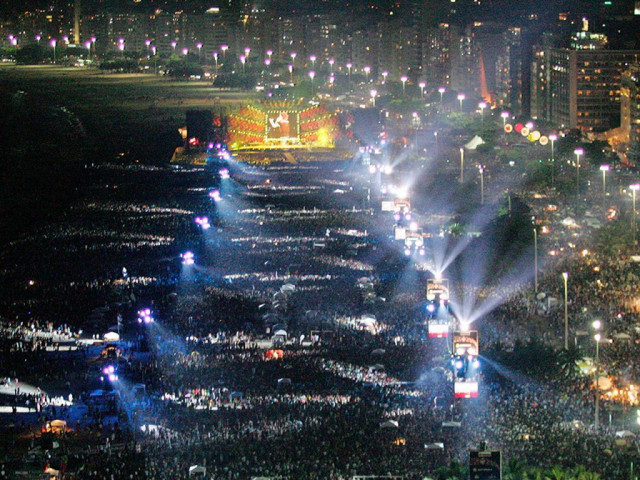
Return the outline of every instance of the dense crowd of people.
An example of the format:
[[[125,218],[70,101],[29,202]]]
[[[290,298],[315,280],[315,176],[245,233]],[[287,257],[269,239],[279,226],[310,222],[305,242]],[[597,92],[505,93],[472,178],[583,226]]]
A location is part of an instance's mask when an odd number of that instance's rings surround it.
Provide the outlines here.
[[[204,168],[176,170],[115,169],[103,171],[110,187],[92,193],[94,200],[76,208],[60,223],[6,248],[9,259],[27,250],[32,255],[5,268],[1,281],[12,295],[0,301],[0,372],[7,386],[23,380],[38,390],[32,395],[14,389],[0,394],[0,404],[31,406],[38,411],[21,417],[25,430],[60,417],[71,425],[53,446],[45,443],[34,462],[40,467],[43,461],[70,478],[103,480],[187,478],[190,466],[203,465],[210,479],[280,478],[345,479],[355,475],[403,475],[407,478],[425,478],[455,460],[466,465],[469,449],[482,445],[501,450],[504,457],[543,467],[581,465],[607,479],[624,479],[638,449],[635,437],[616,442],[616,430],[629,430],[628,419],[638,401],[630,387],[640,376],[637,344],[636,263],[624,255],[614,258],[595,251],[586,237],[541,274],[538,297],[525,282],[486,286],[452,281],[451,310],[459,316],[470,302],[485,311],[480,321],[480,351],[512,350],[534,336],[553,348],[561,348],[563,336],[562,273],[568,270],[572,343],[596,316],[603,320],[605,337],[599,353],[600,368],[626,396],[602,397],[603,407],[617,414],[593,428],[594,392],[590,376],[531,378],[483,356],[479,399],[454,400],[448,340],[429,338],[424,312],[424,269],[409,267],[387,242],[393,219],[352,205],[362,205],[353,175],[327,168],[327,179],[307,165],[256,169],[262,183],[219,182],[224,208],[210,202],[211,172]],[[110,355],[100,340],[108,329],[122,333],[117,354]],[[203,233],[193,223],[194,214],[210,213],[214,229]],[[178,253],[189,248],[197,252],[196,265],[182,265]],[[136,323],[136,311],[143,307],[153,311],[154,323]],[[159,180],[173,187],[169,197],[161,200],[154,188]],[[321,208],[305,198],[321,192],[332,198]],[[124,173],[140,181],[139,189],[122,183]],[[56,256],[46,263],[38,243]],[[78,349],[64,352],[56,346],[76,342]],[[336,185],[348,192],[346,197],[332,195]],[[584,352],[592,356],[593,342],[585,341]],[[108,366],[120,377],[108,382]],[[283,206],[251,204],[282,200]],[[235,178],[251,178],[251,170]]]

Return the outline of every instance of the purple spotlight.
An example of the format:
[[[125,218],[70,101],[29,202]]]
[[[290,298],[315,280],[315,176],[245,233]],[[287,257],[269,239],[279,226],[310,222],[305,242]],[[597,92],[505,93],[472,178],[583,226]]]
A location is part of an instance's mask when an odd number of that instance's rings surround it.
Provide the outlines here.
[[[215,202],[219,202],[221,200],[221,196],[219,190],[212,190],[209,194],[210,198],[214,200]]]
[[[110,382],[114,382],[118,380],[118,376],[114,374],[110,374],[108,377],[108,378]]]
[[[182,264],[187,266],[192,265],[194,265],[195,261],[195,257],[193,253],[189,251],[187,251],[181,255],[182,260]]]
[[[434,313],[436,309],[435,305],[434,304],[431,304],[427,305],[427,311],[431,313]]]
[[[223,168],[219,170],[219,174],[222,180],[223,179],[228,179],[230,176],[229,171],[227,168]]]

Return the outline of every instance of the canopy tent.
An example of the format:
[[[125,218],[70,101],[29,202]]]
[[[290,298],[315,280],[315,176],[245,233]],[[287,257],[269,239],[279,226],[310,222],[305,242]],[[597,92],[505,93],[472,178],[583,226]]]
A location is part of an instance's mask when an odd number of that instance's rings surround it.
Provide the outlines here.
[[[397,421],[393,420],[389,420],[380,424],[380,428],[399,428],[399,425]]]
[[[380,348],[372,351],[372,355],[377,356],[383,355],[387,352],[385,351],[387,350]]]
[[[442,427],[456,428],[460,428],[461,426],[461,422],[453,421],[446,421],[442,423]]]
[[[624,333],[618,333],[614,335],[613,336],[614,339],[625,340],[630,340],[631,338],[632,337],[628,334]]]
[[[617,431],[615,435],[616,435],[616,438],[624,438],[622,439],[629,438],[633,438],[637,436],[632,432],[628,430],[623,430],[621,431]]]
[[[375,316],[368,314],[364,314],[359,320],[358,318],[358,322],[360,325],[371,326],[375,325],[377,322]]]
[[[116,342],[120,340],[120,336],[118,333],[114,332],[108,332],[103,335],[103,340],[109,342]]]
[[[199,475],[206,476],[206,474],[207,470],[205,466],[195,465],[193,465],[189,467],[189,476],[192,476],[197,474]]]
[[[483,139],[479,136],[475,135],[468,143],[464,145],[464,148],[468,150],[476,150],[477,147],[485,143]]]
[[[281,329],[274,331],[274,336],[282,336],[286,337],[287,336],[287,332],[285,330]]]
[[[440,442],[436,442],[434,443],[429,443],[425,444],[425,449],[430,450],[443,450],[444,448],[444,443]]]
[[[277,380],[278,386],[280,386],[291,385],[292,383],[291,379],[289,378],[281,378]]]
[[[280,288],[281,292],[294,292],[296,288],[295,285],[294,285],[290,283],[286,283]]]

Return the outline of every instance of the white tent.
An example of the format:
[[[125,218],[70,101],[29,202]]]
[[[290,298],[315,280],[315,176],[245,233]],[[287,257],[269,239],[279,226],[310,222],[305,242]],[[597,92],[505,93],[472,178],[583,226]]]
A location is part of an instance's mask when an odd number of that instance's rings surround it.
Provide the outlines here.
[[[376,318],[372,315],[368,314],[364,314],[358,321],[359,325],[371,326],[375,325],[377,323]]]
[[[108,332],[103,335],[103,340],[109,342],[116,342],[120,340],[120,336],[118,333],[114,332]]]
[[[387,352],[385,351],[387,350],[379,348],[372,351],[372,355],[377,355],[375,356],[383,355]]]
[[[476,135],[466,144],[464,146],[465,149],[470,150],[475,150],[478,146],[483,144],[485,143],[483,139],[477,135]]]
[[[295,285],[294,285],[290,283],[286,283],[280,288],[281,292],[291,292],[295,291],[296,288]]]
[[[430,450],[443,450],[444,448],[444,443],[440,442],[434,442],[436,443],[431,443],[425,444],[425,449]]]
[[[292,382],[290,378],[279,378],[277,382],[279,386],[290,385],[291,385]]]
[[[282,336],[286,338],[287,334],[288,333],[284,330],[281,329],[274,332],[274,336]]]
[[[630,340],[631,338],[631,336],[625,333],[619,333],[612,336],[616,339],[625,340]]]
[[[399,426],[398,422],[394,420],[389,420],[380,424],[380,427],[383,428],[398,428]]]
[[[622,431],[617,431],[616,434],[616,438],[624,438],[622,439],[629,438],[633,438],[637,436],[632,432],[628,430],[624,430]]]
[[[451,421],[446,421],[442,423],[442,427],[457,428],[461,427],[461,422]]]
[[[189,476],[191,476],[197,474],[201,474],[206,477],[206,474],[207,470],[205,466],[195,465],[193,465],[189,467]]]

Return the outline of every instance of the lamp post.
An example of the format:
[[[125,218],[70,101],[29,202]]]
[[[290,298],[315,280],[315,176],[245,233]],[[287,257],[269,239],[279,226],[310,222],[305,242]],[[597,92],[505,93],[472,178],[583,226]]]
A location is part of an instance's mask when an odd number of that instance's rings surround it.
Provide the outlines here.
[[[218,52],[214,50],[213,55],[215,66],[215,72],[217,76],[218,70]]]
[[[534,226],[533,230],[534,238],[534,292],[537,293],[538,289],[538,248],[537,233],[537,229],[535,226],[535,218],[534,220]]]
[[[388,75],[388,71],[383,71],[381,74],[383,78],[382,84],[385,84],[386,82],[387,77]]]
[[[157,47],[154,45],[151,46],[151,51],[154,58],[154,74],[157,75]]]
[[[461,93],[457,95],[457,99],[459,100],[460,108],[461,113],[462,111],[463,105],[463,101],[465,98],[465,94],[463,93]]]
[[[313,97],[314,87],[314,83],[315,71],[311,70],[308,74],[311,80],[311,94]]]
[[[333,66],[335,62],[336,61],[332,58],[330,58],[328,62],[330,67],[330,75],[334,74],[333,73]]]
[[[363,69],[365,73],[366,77],[366,83],[370,82],[369,81],[369,76],[371,69],[371,67],[369,66],[364,66]]]
[[[632,225],[633,229],[634,241],[635,243],[636,233],[636,218],[637,214],[636,209],[636,193],[640,188],[640,184],[632,184],[629,188],[631,189],[632,193]]]
[[[121,52],[123,57],[124,57],[125,44],[126,43],[122,42],[118,44],[118,48]]]
[[[443,94],[444,94],[446,90],[445,87],[440,87],[439,86],[438,91],[440,95],[440,107],[442,111],[443,101]]]
[[[91,43],[90,41],[86,41],[85,43],[85,47],[87,50],[87,56],[89,60],[91,56]]]
[[[198,60],[201,61],[201,50],[203,46],[203,43],[199,42],[196,45],[196,46],[198,50]]]
[[[186,47],[185,46],[182,50],[182,55],[186,57],[188,55],[189,51],[190,50]]]
[[[293,71],[294,69],[292,64],[289,64],[288,66],[288,70],[290,74],[290,83],[293,84]]]
[[[503,124],[503,132],[506,125],[506,121],[508,117],[509,118],[510,115],[509,112],[505,111],[503,111],[500,116],[501,116]]]
[[[220,46],[220,49],[222,53],[223,59],[223,64],[226,59],[226,52],[228,49],[229,48],[228,45],[224,44]]]
[[[402,83],[402,88],[403,98],[405,95],[405,86],[408,79],[408,77],[406,76],[402,76],[400,79]]]
[[[295,60],[297,56],[297,54],[296,52],[292,52],[291,51],[290,56],[292,60],[292,64],[295,68]]]
[[[424,97],[424,90],[426,86],[426,83],[424,82],[420,82],[418,85],[420,89],[421,99],[425,98]]]
[[[267,49],[266,54],[268,58],[270,62],[273,54],[273,51],[272,50],[268,50]]]
[[[607,198],[606,197],[606,172],[610,171],[610,166],[606,164],[600,166],[600,169],[602,173],[603,191],[603,197]]]
[[[50,44],[52,46],[53,50],[53,63],[56,63],[56,50],[57,40],[55,39],[51,39]]]
[[[564,349],[568,351],[568,330],[569,332],[568,325],[568,276],[569,276],[568,272],[563,272],[562,275],[564,282]]]
[[[480,179],[481,195],[481,205],[485,204],[484,203],[484,168],[483,166],[479,166]]]
[[[481,111],[481,124],[485,123],[484,122],[484,109],[487,108],[488,104],[485,102],[483,101],[479,103],[479,107]]]
[[[316,55],[310,55],[310,57],[309,58],[312,63],[312,69],[315,69],[315,62],[317,58]]]
[[[246,57],[243,55],[242,54],[239,58],[242,65],[242,69],[243,75],[244,75],[246,71],[245,67],[246,61]]]
[[[579,201],[580,190],[579,187],[579,176],[580,160],[580,156],[584,154],[584,150],[581,148],[577,148],[573,151],[576,156],[576,201]]]
[[[377,90],[373,89],[370,91],[370,95],[372,100],[372,104],[375,109],[376,103],[376,101],[375,101],[377,93]]]
[[[145,41],[145,45],[147,49],[150,55],[150,50],[151,40],[147,39]]]
[[[348,70],[348,81],[350,87],[350,83],[351,73],[352,63],[348,62],[347,64],[346,62],[346,67]]]
[[[595,398],[595,417],[594,422],[596,429],[599,427],[600,422],[599,418],[600,410],[599,387],[599,371],[600,367],[599,356],[599,344],[602,338],[599,330],[601,326],[601,322],[598,320],[593,321],[593,326],[597,333],[593,336],[596,342],[596,357],[595,361],[596,365],[595,380],[596,385]]]
[[[460,150],[460,183],[464,183],[464,148],[460,146],[459,152]]]
[[[548,137],[551,143],[550,142],[551,148],[551,181],[552,187],[554,184],[554,170],[555,166],[554,151],[554,143],[558,138],[556,134],[550,134]]]
[[[35,39],[38,45],[40,45],[41,36],[42,35],[38,34],[36,36],[35,34]]]
[[[173,51],[173,55],[175,55],[177,44],[177,42],[176,41],[172,41],[171,44]]]

